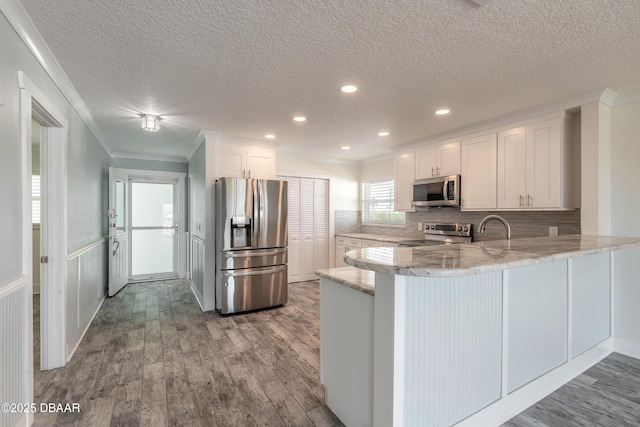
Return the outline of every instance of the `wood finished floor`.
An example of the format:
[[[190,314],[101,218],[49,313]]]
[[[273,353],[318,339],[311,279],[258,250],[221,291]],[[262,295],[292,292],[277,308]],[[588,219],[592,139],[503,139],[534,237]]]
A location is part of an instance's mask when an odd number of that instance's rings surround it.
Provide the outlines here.
[[[289,303],[284,307],[241,315],[223,317],[213,313],[202,313],[186,282],[177,280],[129,285],[114,297],[106,299],[73,357],[65,368],[42,372],[35,370],[35,402],[81,403],[81,414],[36,414],[34,426],[292,426],[344,426],[324,404],[324,391],[319,382],[319,293],[317,281],[291,284],[289,288]]]
[[[296,426],[343,426],[325,405],[323,390],[319,383],[319,293],[317,281],[290,284],[288,306],[270,310],[228,317],[202,312],[185,281],[170,281],[129,285],[113,298],[106,300],[72,359],[65,368],[41,372],[37,369],[39,356],[34,356],[35,372],[35,402],[81,403],[81,414],[36,414],[34,426]],[[502,427],[640,426],[640,361],[615,353],[506,423]],[[39,343],[36,318],[34,324],[34,342]],[[37,295],[34,299],[34,314],[38,314]]]

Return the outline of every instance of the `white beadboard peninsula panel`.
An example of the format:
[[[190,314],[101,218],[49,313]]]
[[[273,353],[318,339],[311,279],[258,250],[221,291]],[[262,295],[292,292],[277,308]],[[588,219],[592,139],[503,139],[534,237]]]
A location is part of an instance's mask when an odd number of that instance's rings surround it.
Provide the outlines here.
[[[572,258],[572,297],[571,306],[572,326],[571,359],[593,347],[611,336],[611,298],[610,285],[611,277],[609,252]]]
[[[30,276],[24,275],[4,286],[0,285],[0,337],[2,337],[2,344],[0,348],[0,403],[26,403],[30,402],[28,386],[29,382],[28,371],[29,319],[32,313],[29,307],[30,289]],[[14,426],[21,414],[4,411],[0,411],[0,426]]]
[[[640,298],[640,247],[634,247],[613,252],[612,258],[613,266],[614,300],[614,324],[613,333],[616,344],[615,351],[640,359],[640,312],[639,306]]]
[[[567,361],[568,319],[568,269],[566,260],[562,260],[542,264],[508,270],[508,346],[508,373],[507,384],[509,393]]]
[[[327,405],[346,426],[373,426],[373,354],[374,297],[328,279],[320,278],[321,306],[321,382],[326,387],[325,400]]]
[[[413,277],[406,280],[405,308],[404,426],[447,426],[455,423],[499,399],[501,394],[502,308],[502,272],[493,272],[464,277],[444,278]]]

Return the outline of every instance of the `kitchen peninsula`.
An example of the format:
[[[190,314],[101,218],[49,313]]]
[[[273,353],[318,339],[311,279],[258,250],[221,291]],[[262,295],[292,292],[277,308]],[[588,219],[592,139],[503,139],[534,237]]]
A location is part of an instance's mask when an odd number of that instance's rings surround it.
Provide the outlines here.
[[[321,278],[321,379],[326,388],[326,403],[346,425],[401,426],[498,425],[582,372],[615,350],[613,327],[613,290],[619,294],[635,287],[633,276],[640,257],[640,239],[621,237],[567,235],[563,236],[409,248],[368,248],[351,251],[345,255],[346,263],[359,269],[342,268],[318,271]],[[614,326],[623,330],[626,326],[620,322]]]

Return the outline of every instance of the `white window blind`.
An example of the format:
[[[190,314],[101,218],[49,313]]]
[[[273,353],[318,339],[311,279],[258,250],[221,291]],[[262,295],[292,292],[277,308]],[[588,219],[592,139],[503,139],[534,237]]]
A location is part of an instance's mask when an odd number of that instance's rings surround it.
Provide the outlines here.
[[[404,212],[395,212],[394,205],[394,180],[386,180],[384,181],[378,181],[364,182],[362,185],[362,209],[363,215],[362,221],[366,223],[389,224],[404,224],[405,220]]]
[[[40,216],[41,194],[41,190],[40,175],[32,175],[32,224],[40,224]]]

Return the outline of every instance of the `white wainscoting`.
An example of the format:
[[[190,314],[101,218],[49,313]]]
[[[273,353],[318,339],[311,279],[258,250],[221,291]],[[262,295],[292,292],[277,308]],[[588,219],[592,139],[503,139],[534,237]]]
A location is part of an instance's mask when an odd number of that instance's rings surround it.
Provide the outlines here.
[[[405,294],[404,375],[404,425],[420,425],[439,426],[450,425],[499,399],[501,395],[502,309],[502,284],[501,271],[453,278],[431,278],[415,277],[407,283]]]
[[[67,300],[66,323],[66,347],[67,361],[71,358],[94,317],[98,311],[107,294],[108,275],[107,262],[108,240],[103,238],[69,254],[67,258]]]
[[[191,283],[192,292],[193,292],[202,310],[205,307],[204,298],[204,241],[196,236],[191,236],[190,241],[191,255],[190,259],[191,263],[190,267]]]
[[[0,403],[30,403],[29,386],[31,380],[29,376],[29,348],[30,342],[29,337],[32,313],[29,300],[31,295],[30,289],[31,279],[29,275],[22,275],[0,285],[0,336],[2,340],[0,347]],[[9,412],[0,411],[0,426],[14,426],[22,414]]]

